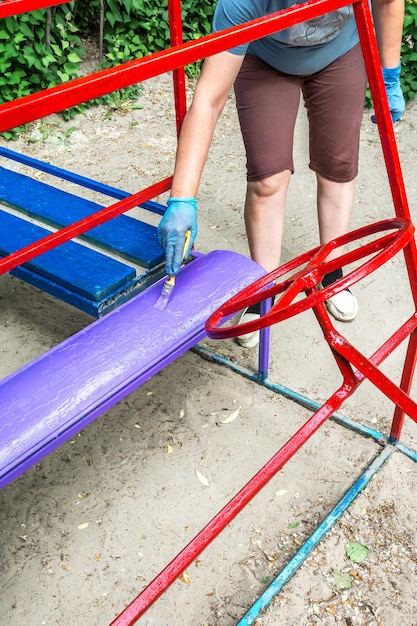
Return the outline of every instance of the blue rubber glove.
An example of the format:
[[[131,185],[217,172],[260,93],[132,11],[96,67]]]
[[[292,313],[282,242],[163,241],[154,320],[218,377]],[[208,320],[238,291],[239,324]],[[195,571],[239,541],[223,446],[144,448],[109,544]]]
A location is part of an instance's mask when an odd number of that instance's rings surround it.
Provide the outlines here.
[[[393,124],[401,119],[405,108],[405,102],[400,83],[401,63],[396,68],[382,68],[382,72],[392,120]],[[372,122],[376,123],[376,117],[372,116]]]
[[[185,235],[188,229],[190,232],[190,239],[188,247],[184,255],[184,259],[189,256],[194,241],[197,235],[197,208],[196,199],[192,197],[184,198],[172,198],[168,199],[166,211],[158,226],[158,239],[165,251],[166,262],[165,267],[167,275],[174,276],[178,273],[183,257]]]

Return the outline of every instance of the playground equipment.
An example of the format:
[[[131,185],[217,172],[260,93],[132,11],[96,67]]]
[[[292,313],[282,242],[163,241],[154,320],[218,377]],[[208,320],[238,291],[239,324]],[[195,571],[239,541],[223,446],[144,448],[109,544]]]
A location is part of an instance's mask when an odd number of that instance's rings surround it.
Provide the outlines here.
[[[0,383],[0,486],[3,486],[83,428],[94,419],[206,336],[204,325],[209,313],[240,285],[246,285],[261,274],[260,268],[248,259],[225,251],[214,251],[205,256],[201,256],[183,268],[178,278],[175,292],[177,297],[171,299],[163,314],[153,306],[161,291],[160,283],[155,284],[125,304],[71,337]],[[231,270],[234,276],[233,286],[227,281]],[[47,394],[41,381],[47,381]],[[189,292],[194,295],[190,301]]]
[[[106,209],[3,168],[0,172],[0,186],[4,202],[61,229],[51,234],[24,227],[18,240],[9,243],[22,219],[1,211],[0,218],[8,234],[0,243],[3,258],[0,262],[1,273],[11,272],[101,319],[0,382],[0,486],[4,486],[178,356],[198,343],[207,334],[217,338],[232,336],[258,328],[262,329],[258,372],[249,372],[216,354],[197,346],[199,352],[300,403],[315,412],[309,420],[114,621],[113,626],[132,625],[184,570],[301,447],[322,424],[326,422],[366,377],[396,405],[390,435],[366,432],[384,445],[380,453],[240,623],[251,624],[395,449],[417,460],[416,453],[399,442],[405,414],[417,422],[417,406],[409,397],[415,365],[417,316],[415,312],[370,358],[363,355],[334,328],[323,304],[325,299],[360,280],[403,250],[414,305],[417,301],[416,245],[379,63],[376,43],[367,0],[353,2],[377,118],[396,217],[364,228],[304,254],[265,277],[257,265],[240,255],[219,251],[196,256],[180,271],[175,293],[163,314],[152,307],[162,287],[162,255],[153,228],[121,214],[138,205],[160,214],[165,210],[152,199],[170,188],[170,178],[132,195],[3,149],[0,154],[118,199]],[[165,51],[0,106],[0,131],[4,130],[173,69],[178,130],[185,112],[184,65],[209,55],[345,6],[346,0],[317,0],[184,45],[181,36],[181,8],[179,0],[168,0],[173,47]],[[268,326],[312,307],[344,379],[342,386],[321,406],[271,382],[268,376]],[[69,272],[62,250],[78,259],[88,253],[70,239],[87,236],[104,249],[116,250],[114,234],[117,228],[133,231],[133,245],[116,251],[123,257],[132,258],[145,269],[136,274],[122,261],[111,264],[103,253],[94,259],[103,267],[103,282],[97,285],[88,284],[89,272]],[[410,337],[400,385],[393,384],[377,367],[405,338]],[[221,328],[222,320],[239,309],[260,300],[265,301],[261,320],[239,327]],[[0,17],[60,3],[29,0],[7,0],[0,4]],[[323,291],[316,289],[323,273],[366,258],[363,264]],[[367,242],[334,261],[326,261],[330,250],[345,243],[352,244],[365,238]],[[65,216],[61,210],[51,212],[51,206],[71,206],[71,216]],[[146,333],[136,319],[145,313],[149,322]],[[139,236],[144,245],[139,258],[134,243]],[[32,201],[35,195],[46,198],[46,208]],[[279,297],[269,310],[268,298],[278,293]],[[66,371],[65,387],[55,372]],[[228,281],[224,268],[234,281]],[[92,261],[85,257],[85,268]],[[296,296],[306,295],[293,303]]]

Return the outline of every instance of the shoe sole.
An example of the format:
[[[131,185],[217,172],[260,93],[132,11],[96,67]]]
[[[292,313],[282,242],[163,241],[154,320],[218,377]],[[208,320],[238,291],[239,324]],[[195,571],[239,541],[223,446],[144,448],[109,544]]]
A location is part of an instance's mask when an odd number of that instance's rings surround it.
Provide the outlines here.
[[[358,304],[355,297],[352,293],[353,309],[350,313],[345,313],[338,308],[335,304],[332,297],[326,301],[325,300],[325,305],[328,311],[336,320],[344,322],[348,322],[353,321],[356,317],[358,313]]]
[[[256,347],[259,343],[259,331],[254,331],[254,332],[239,336],[235,337],[236,343],[242,347],[247,348],[251,348]],[[237,325],[239,324],[257,319],[259,319],[260,315],[253,313],[248,313],[244,310],[238,319]]]

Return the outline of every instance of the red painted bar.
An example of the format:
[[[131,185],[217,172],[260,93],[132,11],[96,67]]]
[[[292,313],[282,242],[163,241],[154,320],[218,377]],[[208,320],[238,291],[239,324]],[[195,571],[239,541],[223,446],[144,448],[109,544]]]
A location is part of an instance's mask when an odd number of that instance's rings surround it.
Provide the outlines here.
[[[206,329],[211,338],[222,339],[233,337],[259,330],[269,325],[278,323],[318,305],[334,295],[351,286],[385,264],[390,259],[409,244],[414,234],[414,227],[410,220],[403,218],[395,218],[375,223],[358,229],[305,253],[274,270],[254,283],[225,303],[207,320]],[[221,326],[221,323],[246,307],[275,296],[274,304],[265,315],[255,320],[241,324]],[[362,264],[324,289],[315,289],[325,274],[360,260],[366,258]],[[357,247],[329,262],[325,261],[330,253],[338,248],[356,241]],[[369,242],[361,243],[365,238],[385,231],[393,231]],[[295,301],[300,292],[306,292],[306,297]],[[288,278],[289,273],[293,274]]]
[[[212,541],[237,515],[317,430],[353,391],[345,386],[333,395],[331,400],[320,408],[297,432],[268,462],[194,538],[119,616],[109,626],[132,626],[161,595]]]
[[[369,81],[370,89],[378,122],[378,128],[396,214],[398,216],[409,218],[410,213],[395,136],[388,105],[385,90],[379,59],[377,44],[373,32],[372,16],[367,2],[362,2],[354,6],[355,15]],[[417,361],[416,338],[412,335],[409,341],[400,387],[406,394],[410,393]],[[417,249],[414,237],[404,249],[404,254],[410,287],[415,306],[417,306]],[[399,441],[404,421],[404,413],[397,403],[394,413],[390,436],[392,440]]]
[[[186,89],[185,70],[183,66],[173,70],[174,93],[177,133],[179,134],[186,111]],[[168,8],[170,32],[171,47],[180,46],[183,42],[182,14],[181,5],[181,0],[168,0]]]
[[[417,336],[416,332],[413,332],[410,337],[400,384],[401,389],[408,395],[410,394],[416,366],[417,342]],[[397,403],[394,412],[393,420],[391,425],[390,440],[394,442],[398,442],[400,438],[405,416],[405,412],[399,403]],[[414,415],[413,420],[417,421],[416,417]]]
[[[130,196],[101,210],[89,217],[78,221],[69,226],[63,228],[41,239],[36,242],[17,251],[0,260],[0,275],[7,272],[37,256],[85,232],[90,229],[103,223],[117,216],[170,189],[172,178],[169,178],[159,182],[148,188]]]
[[[4,0],[0,2],[0,19],[15,15],[59,5],[68,3],[72,0]]]
[[[0,133],[29,122],[66,109],[77,104],[93,99],[175,69],[219,52],[288,27],[314,17],[321,13],[340,8],[346,5],[346,0],[316,0],[299,5],[289,10],[280,12],[249,22],[245,25],[225,30],[220,33],[209,35],[194,42],[188,42],[179,46],[119,65],[119,66],[98,72],[14,101],[0,105]]]
[[[387,397],[398,407],[405,411],[412,420],[417,422],[417,406],[416,402],[393,382],[380,370],[372,363],[372,360],[363,355],[356,348],[340,335],[337,335],[334,340],[328,344],[349,362],[354,364],[358,369],[361,375],[356,377],[361,381],[365,379],[370,381]],[[378,355],[380,360],[384,360],[392,353],[393,349],[399,345],[404,337],[404,329],[413,333],[417,325],[416,315],[414,315],[406,324],[393,334],[389,341],[385,343],[383,347],[378,350]]]
[[[377,43],[374,34],[372,18],[368,2],[362,2],[355,5],[354,9],[366,68],[369,80],[369,84],[375,110],[381,142],[397,215],[409,219],[410,215],[397,148],[393,126],[391,119],[381,68]]]

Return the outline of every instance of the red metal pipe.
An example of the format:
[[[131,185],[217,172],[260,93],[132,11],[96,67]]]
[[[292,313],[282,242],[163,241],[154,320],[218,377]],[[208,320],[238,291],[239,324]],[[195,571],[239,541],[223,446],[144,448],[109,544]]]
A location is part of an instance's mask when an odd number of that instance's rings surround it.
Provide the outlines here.
[[[382,73],[377,43],[374,34],[374,28],[369,6],[367,2],[362,2],[354,5],[354,10],[365,64],[368,76],[369,84],[376,115],[379,134],[385,159],[386,167],[393,195],[394,204],[396,208],[396,215],[410,219],[410,214],[394,132]]]
[[[361,375],[356,378],[361,381],[365,378],[372,382],[377,388],[395,404],[408,414],[413,420],[417,422],[417,404],[399,387],[394,383],[380,370],[375,365],[372,361],[377,359],[380,363],[391,354],[393,349],[398,346],[404,338],[403,327],[391,336],[387,343],[377,351],[377,358],[370,359],[363,355],[343,337],[337,333],[330,346],[357,368]],[[411,324],[413,332],[417,325],[415,314],[408,322],[407,327]]]
[[[183,120],[186,113],[186,92],[185,69],[181,66],[173,71],[174,94],[176,118],[177,134],[179,135]],[[181,5],[181,0],[168,0],[168,10],[170,30],[170,37],[171,47],[180,46],[183,42],[182,14]]]
[[[413,236],[414,228],[413,224],[404,218],[393,218],[360,228],[303,254],[264,276],[220,306],[207,320],[205,327],[209,337],[217,339],[224,339],[256,331],[294,316],[315,306],[344,289],[348,288],[384,264],[407,245]],[[221,326],[222,322],[246,307],[275,296],[275,303],[266,314],[255,320],[241,324]],[[325,289],[314,289],[325,273],[370,256],[364,263]],[[365,243],[327,263],[325,261],[331,251],[347,243],[351,243],[380,232],[393,231],[379,238]],[[294,301],[297,295],[304,290],[307,294],[305,298]],[[277,280],[292,271],[292,276],[281,282]]]
[[[337,409],[348,396],[355,390],[344,385],[312,416],[234,497],[194,538],[111,624],[111,626],[132,626],[194,560],[236,516],[302,446]]]
[[[415,328],[410,337],[404,364],[400,385],[401,388],[408,396],[410,393],[416,366],[417,342],[417,334]],[[400,438],[404,421],[405,413],[398,402],[397,402],[394,412],[393,420],[391,426],[390,439],[397,442]],[[417,421],[414,417],[413,420]]]
[[[0,133],[9,129],[66,109],[77,104],[96,98],[163,73],[176,69],[216,53],[289,27],[328,11],[340,8],[346,5],[346,0],[312,0],[288,10],[279,12],[218,33],[205,36],[197,41],[185,43],[169,50],[163,51],[110,68],[22,98],[0,106]]]
[[[88,230],[105,222],[117,216],[170,189],[172,180],[172,176],[105,208],[90,216],[63,228],[15,252],[0,260],[0,275],[7,272],[37,256],[69,240],[82,234]]]
[[[383,79],[377,43],[375,38],[372,18],[369,7],[368,2],[361,2],[354,5],[355,15],[372,97],[375,110],[380,138],[395,209],[396,216],[410,218],[410,212],[397,146]],[[415,305],[417,305],[417,251],[414,239],[404,251],[410,283]]]
[[[0,3],[0,19],[15,15],[59,5],[68,3],[72,0],[2,0]]]
[[[410,213],[395,136],[388,105],[381,68],[376,40],[374,36],[372,19],[367,1],[354,6],[355,15],[369,81],[370,89],[374,105],[382,148],[395,209],[396,215],[409,217]],[[410,287],[415,306],[417,306],[417,249],[414,237],[404,249],[404,254]],[[410,339],[401,381],[401,387],[406,393],[410,392],[417,359],[416,340],[413,335]],[[391,434],[392,439],[399,440],[404,420],[404,412],[396,405],[393,418]]]

